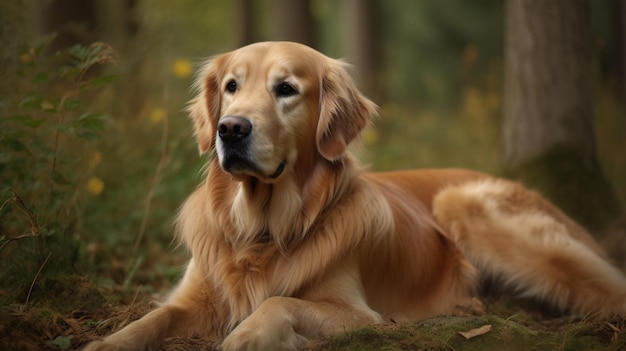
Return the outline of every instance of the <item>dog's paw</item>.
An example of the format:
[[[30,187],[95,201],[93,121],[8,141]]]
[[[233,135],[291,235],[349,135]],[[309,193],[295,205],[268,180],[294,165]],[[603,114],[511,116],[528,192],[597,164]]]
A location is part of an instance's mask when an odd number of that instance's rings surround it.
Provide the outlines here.
[[[120,345],[104,341],[105,340],[98,340],[100,341],[95,341],[88,344],[87,345],[83,350],[84,351],[130,351],[130,350]]]
[[[121,340],[117,337],[116,340],[111,340],[111,337],[108,337],[102,340],[94,341],[86,345],[81,351],[139,351],[143,350],[147,351],[157,349],[158,345],[154,344],[148,344],[140,342],[133,342],[133,340]]]
[[[297,350],[302,349],[308,341],[306,338],[296,333],[291,327],[279,328],[271,325],[259,326],[254,325],[245,321],[227,336],[222,345],[222,351],[233,351],[237,350],[254,351]]]

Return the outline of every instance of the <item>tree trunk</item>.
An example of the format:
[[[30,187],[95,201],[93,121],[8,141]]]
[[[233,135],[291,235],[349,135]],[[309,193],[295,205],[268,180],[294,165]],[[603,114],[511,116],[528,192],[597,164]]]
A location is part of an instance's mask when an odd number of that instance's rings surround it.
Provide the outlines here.
[[[503,131],[504,167],[509,175],[522,180],[537,188],[568,213],[589,227],[601,227],[619,212],[619,204],[613,191],[603,175],[597,162],[592,117],[592,108],[590,86],[590,67],[591,59],[589,5],[587,0],[508,0],[506,8],[504,112]]]
[[[316,39],[314,21],[310,9],[310,0],[272,0],[272,10],[270,15],[272,35],[272,40],[282,40],[298,42],[312,47],[316,47]]]
[[[38,31],[43,34],[48,34],[56,32],[57,36],[51,47],[52,50],[61,50],[78,43],[83,45],[91,43],[94,39],[94,31],[96,27],[96,9],[94,1],[74,0],[55,0],[47,2],[41,9],[41,12]]]
[[[255,34],[255,20],[253,2],[252,0],[236,0],[232,2],[233,6],[234,23],[236,23],[234,27],[235,33],[235,40],[238,47],[253,43],[258,40]]]
[[[380,14],[379,8],[377,0],[346,0],[342,2],[343,6],[342,11],[345,19],[344,34],[345,32],[344,42],[348,52],[348,60],[355,65],[355,69],[358,73],[355,78],[360,87],[368,97],[379,103],[383,101],[383,93],[381,72],[382,60],[382,50],[379,43],[381,43],[380,28],[378,21]]]
[[[618,28],[617,39],[618,40],[617,45],[619,51],[618,56],[619,54],[618,70],[619,78],[618,76],[619,85],[618,89],[621,94],[624,102],[626,99],[626,0],[620,0],[617,6],[617,24]]]
[[[507,20],[505,62],[506,68],[504,126],[504,159],[506,167],[515,167],[553,148],[565,146],[572,148],[581,156],[585,164],[590,165],[595,162],[595,146],[591,116],[592,112],[590,88],[590,30],[588,6],[586,0],[555,0],[545,1],[523,0],[510,0],[506,9]]]

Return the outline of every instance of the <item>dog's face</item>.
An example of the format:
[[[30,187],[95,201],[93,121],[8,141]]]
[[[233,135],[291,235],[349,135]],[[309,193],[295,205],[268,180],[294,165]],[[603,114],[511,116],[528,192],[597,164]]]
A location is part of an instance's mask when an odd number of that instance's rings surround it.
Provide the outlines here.
[[[198,77],[199,95],[192,101],[189,110],[195,123],[196,133],[201,153],[215,149],[221,168],[239,179],[252,176],[266,183],[276,182],[284,174],[293,169],[300,159],[317,155],[333,162],[342,157],[348,144],[356,137],[375,112],[375,105],[361,95],[356,89],[341,62],[331,59],[304,45],[286,42],[268,42],[253,44],[217,57],[206,64]]]

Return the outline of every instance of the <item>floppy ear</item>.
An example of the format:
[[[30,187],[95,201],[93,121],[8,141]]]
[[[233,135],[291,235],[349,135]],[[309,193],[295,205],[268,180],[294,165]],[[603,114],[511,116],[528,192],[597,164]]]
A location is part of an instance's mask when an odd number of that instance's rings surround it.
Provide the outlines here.
[[[340,159],[343,155],[347,147],[360,133],[368,124],[372,117],[377,114],[377,106],[360,93],[345,68],[346,64],[336,60],[331,60],[326,70],[323,74],[321,85],[320,114],[316,135],[317,148],[321,155],[328,160],[333,161]]]
[[[191,100],[186,108],[194,124],[194,133],[198,144],[199,152],[202,154],[214,148],[215,144],[215,137],[217,121],[219,119],[220,105],[220,93],[218,77],[218,69],[219,61],[217,59],[209,61],[203,65],[199,72],[194,85],[194,89],[196,92],[196,97]]]

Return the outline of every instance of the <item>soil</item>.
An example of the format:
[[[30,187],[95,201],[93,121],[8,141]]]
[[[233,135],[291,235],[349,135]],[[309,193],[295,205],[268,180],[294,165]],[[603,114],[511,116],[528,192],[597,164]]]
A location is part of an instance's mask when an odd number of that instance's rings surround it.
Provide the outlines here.
[[[311,342],[306,350],[522,350],[626,350],[626,318],[620,317],[599,321],[589,320],[580,316],[556,316],[524,301],[504,298],[486,300],[488,313],[484,315],[440,316],[408,325],[386,324],[376,325]],[[151,307],[150,297],[138,290],[134,293],[112,290],[102,292],[89,277],[71,275],[48,279],[38,284],[39,288],[33,290],[28,303],[4,306],[0,311],[0,350],[77,350],[89,342],[120,328],[145,314]],[[172,338],[164,342],[162,350],[215,350],[218,344],[217,340],[184,339]],[[468,333],[470,338],[465,337],[460,333]]]

